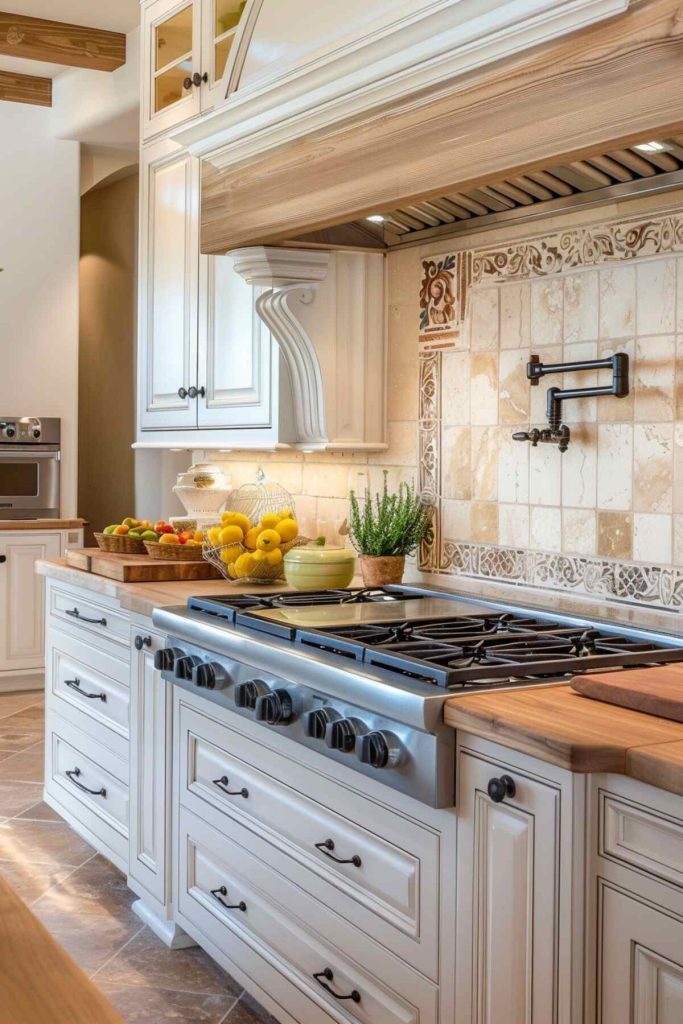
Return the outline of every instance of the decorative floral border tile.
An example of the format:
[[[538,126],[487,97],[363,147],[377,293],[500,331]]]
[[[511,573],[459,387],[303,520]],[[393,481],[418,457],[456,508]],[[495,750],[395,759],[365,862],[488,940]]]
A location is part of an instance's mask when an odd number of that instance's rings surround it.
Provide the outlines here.
[[[471,252],[458,252],[428,258],[422,261],[422,278],[420,290],[420,302],[419,341],[428,350],[441,350],[453,347],[461,335],[464,325],[471,274]]]

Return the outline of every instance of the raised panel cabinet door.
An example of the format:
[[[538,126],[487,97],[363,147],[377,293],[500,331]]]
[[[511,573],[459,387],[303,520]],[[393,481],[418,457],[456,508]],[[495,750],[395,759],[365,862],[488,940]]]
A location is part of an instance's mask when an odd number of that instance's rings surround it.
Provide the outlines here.
[[[635,896],[631,896],[600,882],[598,966],[599,979],[597,1024],[679,1024],[683,1019],[683,920],[664,909],[658,909]]]
[[[200,427],[255,428],[270,427],[273,421],[277,368],[273,355],[277,350],[272,342],[270,333],[256,312],[255,303],[260,289],[246,283],[234,270],[232,256],[201,257],[200,319],[199,338],[199,377],[198,422]]]
[[[143,118],[143,137],[149,138],[200,114],[203,82],[201,64],[201,0],[158,0],[143,9],[141,62]]]
[[[142,431],[179,428],[195,428],[197,423],[197,401],[196,397],[199,265],[199,178],[198,161],[171,142],[163,142],[144,155],[142,173],[139,356],[138,384],[139,390],[139,426]]]
[[[13,671],[42,670],[44,663],[44,579],[35,573],[36,560],[59,558],[61,551],[61,538],[59,533],[26,531],[17,534],[9,533],[0,536],[0,565],[0,671],[9,673]]]
[[[166,683],[154,666],[154,653],[164,647],[164,638],[137,625],[131,627],[130,763],[130,841],[129,874],[162,905],[166,905],[170,885],[168,862],[170,858],[170,809],[172,718],[172,700]]]
[[[559,903],[559,851],[558,846],[559,790],[517,772],[463,751],[459,760],[457,994],[457,1018],[476,1024],[554,1024],[558,1019],[558,978],[557,947]],[[507,795],[498,803],[488,795],[489,781],[507,774],[514,780],[515,795]]]

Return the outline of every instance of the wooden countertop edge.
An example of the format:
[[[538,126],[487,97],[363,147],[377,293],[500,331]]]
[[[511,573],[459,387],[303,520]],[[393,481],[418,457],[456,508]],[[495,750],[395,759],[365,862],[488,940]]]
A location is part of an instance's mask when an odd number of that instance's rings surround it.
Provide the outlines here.
[[[10,532],[62,530],[81,529],[88,524],[87,521],[81,518],[72,518],[68,519],[57,519],[51,520],[47,519],[27,520],[0,520],[0,532],[5,531]]]
[[[123,1020],[103,995],[74,962],[6,882],[0,878],[0,1013],[3,1024],[54,1024],[61,1021],[70,1024],[123,1024]]]

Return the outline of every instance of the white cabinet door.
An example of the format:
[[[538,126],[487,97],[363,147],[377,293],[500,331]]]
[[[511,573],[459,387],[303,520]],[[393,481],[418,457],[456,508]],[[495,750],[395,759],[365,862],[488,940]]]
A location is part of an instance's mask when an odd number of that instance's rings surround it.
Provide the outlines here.
[[[683,920],[664,910],[659,911],[647,903],[601,883],[599,946],[599,1001],[598,1024],[679,1024],[683,1019]]]
[[[558,982],[557,954],[559,902],[559,789],[468,752],[462,752],[459,758],[457,956],[458,998],[456,1019],[477,1024],[551,1024],[558,1020],[557,1000]],[[507,775],[514,781],[514,793],[495,803],[488,794],[488,783]]]
[[[199,427],[223,427],[230,428],[251,427],[262,428],[272,426],[274,411],[273,405],[277,370],[273,355],[277,350],[271,340],[270,334],[254,308],[259,289],[245,282],[234,270],[232,256],[216,257],[202,257],[201,268],[199,351],[199,382],[198,419]]]
[[[169,898],[170,882],[168,867],[170,855],[170,802],[172,734],[172,695],[168,692],[169,686],[154,667],[154,653],[165,645],[163,636],[149,631],[139,625],[131,627],[130,762],[130,820],[129,875],[165,908]]]
[[[0,533],[0,672],[41,670],[44,662],[44,591],[43,578],[35,574],[36,560],[58,558],[61,553],[61,535],[57,532],[22,531],[15,533]]]
[[[139,353],[138,373],[139,401],[139,425],[141,430],[184,429],[196,427],[197,409],[196,393],[191,397],[197,383],[197,351],[199,271],[199,162],[172,142],[165,141],[145,151],[142,162],[141,203]]]
[[[201,105],[203,112],[221,103],[225,99],[226,87],[223,78],[225,70],[232,65],[235,55],[244,21],[243,15],[247,6],[247,0],[202,0],[202,72],[207,75],[207,82],[202,85]]]
[[[157,0],[143,8],[142,17],[141,83],[143,116],[143,137],[147,138],[165,131],[200,113],[202,92],[201,45],[201,15],[200,0]],[[195,74],[199,77],[197,86],[192,80]]]

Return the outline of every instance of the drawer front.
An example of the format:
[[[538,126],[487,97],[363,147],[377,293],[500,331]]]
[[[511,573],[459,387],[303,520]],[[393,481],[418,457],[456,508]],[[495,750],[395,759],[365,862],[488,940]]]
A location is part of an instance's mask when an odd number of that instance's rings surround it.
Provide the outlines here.
[[[662,814],[654,812],[632,802],[627,802],[609,793],[600,791],[600,814],[599,851],[602,856],[611,857],[651,875],[683,887],[683,822]]]
[[[65,623],[83,635],[96,636],[114,641],[125,646],[127,652],[129,648],[129,619],[125,614],[93,599],[90,594],[75,590],[71,591],[53,586],[50,589],[49,611],[53,622]]]
[[[181,703],[181,802],[224,832],[226,815],[259,830],[289,855],[282,867],[289,877],[436,981],[438,973],[438,905],[439,837],[413,822],[310,771],[303,783],[307,795],[287,784],[294,770],[292,763],[237,732],[207,718]]]
[[[436,1021],[438,988],[346,924],[335,922],[336,916],[274,871],[262,856],[254,856],[244,847],[228,839],[188,811],[180,809],[179,909],[190,919],[220,947],[229,951],[236,936],[296,980],[297,987],[339,1021],[362,1021],[371,1024],[425,1024]],[[341,953],[340,949],[352,949],[359,962]]]
[[[50,753],[49,776],[54,790],[61,790],[124,836],[128,835],[128,785],[74,744],[79,741],[72,735],[71,742],[63,737],[58,724],[50,734]]]
[[[127,743],[129,734],[129,689],[127,677],[127,667],[122,663],[98,651],[87,651],[81,642],[52,630],[49,636],[48,649],[48,698],[60,714],[75,715],[81,727],[87,729],[89,720],[95,721],[111,730]],[[93,667],[92,661],[97,661],[97,667]]]

